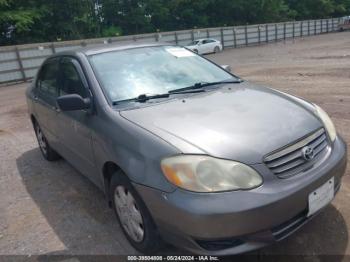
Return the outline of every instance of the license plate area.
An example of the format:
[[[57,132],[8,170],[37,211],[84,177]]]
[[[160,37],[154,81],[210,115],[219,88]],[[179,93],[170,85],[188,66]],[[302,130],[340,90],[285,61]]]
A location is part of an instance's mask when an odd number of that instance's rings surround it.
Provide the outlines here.
[[[309,194],[308,199],[308,206],[309,208],[307,216],[311,216],[324,207],[330,203],[334,197],[334,177],[331,178],[331,179],[327,181],[327,182],[317,189]]]

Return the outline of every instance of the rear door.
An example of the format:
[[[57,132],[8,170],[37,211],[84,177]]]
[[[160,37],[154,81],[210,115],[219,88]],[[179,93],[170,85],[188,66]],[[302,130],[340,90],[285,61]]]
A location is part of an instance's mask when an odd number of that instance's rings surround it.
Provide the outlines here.
[[[216,41],[212,39],[208,39],[208,53],[214,52],[215,47],[217,46],[217,42]]]
[[[79,170],[93,181],[97,181],[98,177],[96,176],[94,158],[92,147],[92,132],[88,126],[94,121],[94,115],[89,112],[89,110],[78,110],[76,111],[61,111],[57,114],[57,118],[59,133],[58,132],[59,140],[64,144],[64,154],[71,163]],[[91,93],[88,86],[86,78],[79,63],[75,58],[69,57],[63,57],[60,64],[61,76],[59,86],[59,96],[71,94],[77,94],[84,98],[88,98],[92,99]]]
[[[47,61],[42,67],[39,73],[37,80],[35,84],[36,86],[34,92],[34,107],[36,118],[47,139],[49,143],[53,148],[57,148],[58,139],[56,127],[56,116],[58,108],[57,105],[56,100],[58,96],[59,70],[59,58],[55,58]]]

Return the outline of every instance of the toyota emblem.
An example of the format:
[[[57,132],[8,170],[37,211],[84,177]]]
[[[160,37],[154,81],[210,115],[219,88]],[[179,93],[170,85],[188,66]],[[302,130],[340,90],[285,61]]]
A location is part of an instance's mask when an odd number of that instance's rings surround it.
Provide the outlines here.
[[[310,146],[305,146],[302,150],[303,158],[308,161],[312,160],[314,157],[314,152],[313,148],[309,147]]]

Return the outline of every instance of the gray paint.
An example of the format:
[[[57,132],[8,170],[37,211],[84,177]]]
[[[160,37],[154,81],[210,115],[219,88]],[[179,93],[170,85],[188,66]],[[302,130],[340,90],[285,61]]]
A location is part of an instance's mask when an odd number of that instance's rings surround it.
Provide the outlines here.
[[[145,108],[125,111],[121,112],[121,115],[133,122],[168,140],[172,145],[177,145],[177,140],[181,139],[201,150],[203,154],[207,154],[220,158],[231,159],[249,164],[262,163],[262,157],[288,143],[296,140],[321,127],[321,123],[311,113],[306,112],[304,108],[294,102],[284,98],[283,95],[266,88],[256,86],[246,82],[247,83],[227,85],[221,89],[192,96],[184,100],[175,99],[166,103]],[[184,153],[193,153],[183,148],[178,148]]]

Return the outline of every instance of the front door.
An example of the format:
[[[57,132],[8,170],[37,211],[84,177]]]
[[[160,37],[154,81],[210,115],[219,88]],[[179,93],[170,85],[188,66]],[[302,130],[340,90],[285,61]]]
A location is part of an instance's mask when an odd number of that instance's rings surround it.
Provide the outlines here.
[[[59,68],[59,59],[49,59],[42,67],[39,73],[34,92],[34,101],[35,103],[34,108],[37,121],[39,125],[50,145],[52,147],[56,150],[58,142],[56,124],[57,105],[56,101],[58,94]]]
[[[96,174],[92,144],[92,134],[88,124],[93,121],[94,116],[87,110],[79,110],[75,111],[60,111],[57,115],[58,129],[59,139],[64,147],[64,154],[69,162],[85,175],[87,175],[92,181],[97,181],[98,177]],[[77,94],[84,98],[91,98],[91,94],[86,79],[78,61],[73,58],[67,57],[62,58],[60,66],[61,74],[59,85],[59,96],[71,94]]]

